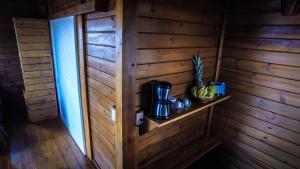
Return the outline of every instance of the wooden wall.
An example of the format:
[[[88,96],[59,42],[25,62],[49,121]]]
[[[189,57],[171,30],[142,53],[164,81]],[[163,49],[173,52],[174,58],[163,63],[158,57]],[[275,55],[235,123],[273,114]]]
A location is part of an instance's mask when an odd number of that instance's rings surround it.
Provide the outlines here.
[[[111,109],[116,103],[116,86],[115,82],[116,70],[115,28],[115,11],[105,13],[99,12],[86,15],[85,20],[85,35],[86,61],[88,94],[88,98],[90,119],[90,124],[92,147],[92,158],[97,163],[100,168],[107,169],[115,168],[116,159],[115,154],[115,123],[111,119]]]
[[[25,96],[28,113],[29,120],[33,122],[46,119],[51,118],[57,117],[58,114],[57,109],[56,95],[54,77],[53,69],[52,64],[52,55],[50,41],[48,20],[35,19],[21,18],[14,18],[14,23],[16,34],[22,71],[25,88],[24,96]]]
[[[221,75],[223,80],[227,81],[232,97],[232,102],[218,107],[216,115],[213,122],[215,135],[219,137],[223,142],[224,149],[226,153],[224,166],[228,168],[300,168],[300,75],[300,15],[294,16],[281,16],[280,9],[280,1],[262,0],[264,1],[231,1],[229,20],[227,28],[223,54]]]
[[[16,39],[12,17],[16,16],[21,17],[29,17],[31,16],[40,17],[40,14],[38,10],[37,3],[33,0],[27,0],[26,2],[19,0],[11,1],[5,0],[0,1],[0,64],[0,91],[2,100],[4,103],[7,110],[9,116],[13,118],[19,117],[22,119],[26,117],[25,110],[25,103],[23,97],[23,90],[24,86],[22,77],[22,73],[19,60]],[[7,121],[9,117],[5,117],[4,121]]]
[[[155,3],[141,0],[138,5],[138,21],[136,71],[136,90],[137,98],[136,105],[138,110],[141,105],[141,86],[146,83],[154,79],[168,81],[173,85],[171,91],[172,95],[182,97],[186,95],[187,86],[193,81],[192,67],[192,57],[199,52],[203,58],[204,66],[204,75],[205,81],[212,80],[215,68],[216,56],[221,17],[222,15],[222,4],[218,1],[196,1],[191,0],[185,1],[155,1]],[[179,122],[157,129],[138,137],[136,148],[139,168],[158,168],[162,165],[160,159],[164,157],[179,147],[188,145],[203,136],[207,117],[207,110],[203,110],[202,116],[198,114]]]

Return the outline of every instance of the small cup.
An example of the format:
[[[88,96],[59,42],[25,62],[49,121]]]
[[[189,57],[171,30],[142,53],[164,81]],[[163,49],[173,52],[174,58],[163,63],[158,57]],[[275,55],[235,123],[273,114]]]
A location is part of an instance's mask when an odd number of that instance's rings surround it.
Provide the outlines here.
[[[176,109],[180,109],[184,108],[184,103],[180,101],[176,101]]]
[[[187,107],[191,106],[191,102],[188,98],[184,98],[183,101],[184,106]]]

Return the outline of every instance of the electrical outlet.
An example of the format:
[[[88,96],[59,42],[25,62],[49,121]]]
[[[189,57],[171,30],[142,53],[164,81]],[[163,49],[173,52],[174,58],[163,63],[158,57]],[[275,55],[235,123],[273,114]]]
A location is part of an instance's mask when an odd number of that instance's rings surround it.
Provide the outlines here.
[[[111,109],[111,120],[114,122],[116,122],[116,108],[114,105]]]
[[[137,113],[136,116],[136,124],[137,126],[141,125],[144,121],[144,113],[145,112],[141,111]]]

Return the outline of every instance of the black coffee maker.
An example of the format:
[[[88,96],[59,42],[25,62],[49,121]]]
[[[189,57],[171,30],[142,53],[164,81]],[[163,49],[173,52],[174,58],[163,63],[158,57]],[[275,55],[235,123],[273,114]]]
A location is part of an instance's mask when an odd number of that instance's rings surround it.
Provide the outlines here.
[[[151,82],[152,90],[151,109],[151,113],[154,118],[163,120],[166,119],[170,118],[171,112],[171,102],[168,100],[170,93],[172,85],[168,82],[162,81],[153,81]]]

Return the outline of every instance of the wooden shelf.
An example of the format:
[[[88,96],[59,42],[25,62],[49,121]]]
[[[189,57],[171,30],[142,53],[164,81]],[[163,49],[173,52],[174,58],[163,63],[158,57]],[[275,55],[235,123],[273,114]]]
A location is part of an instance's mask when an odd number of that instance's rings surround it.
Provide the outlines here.
[[[201,138],[191,142],[191,143],[184,146],[178,148],[170,154],[169,154],[158,160],[148,168],[155,168],[176,169],[182,169],[187,167],[208,153],[221,144],[221,142],[216,139],[209,137],[205,137]]]
[[[213,100],[206,103],[196,102],[192,103],[192,106],[190,107],[174,111],[176,112],[172,114],[171,118],[170,118],[166,120],[160,120],[150,117],[146,117],[147,122],[147,129],[148,131],[152,130],[156,128],[162,127],[166,125],[170,124],[179,120],[181,120],[193,114],[200,112],[200,111],[215,105],[219,103],[229,99],[232,96],[220,96]]]

